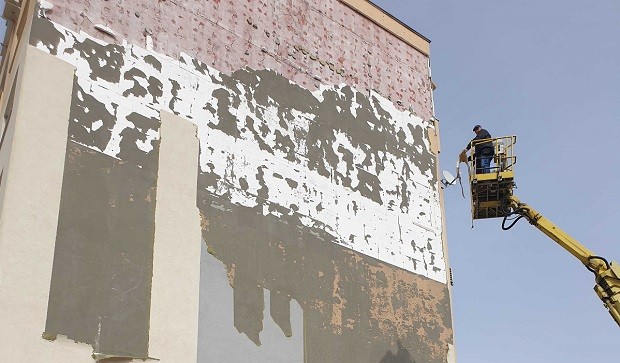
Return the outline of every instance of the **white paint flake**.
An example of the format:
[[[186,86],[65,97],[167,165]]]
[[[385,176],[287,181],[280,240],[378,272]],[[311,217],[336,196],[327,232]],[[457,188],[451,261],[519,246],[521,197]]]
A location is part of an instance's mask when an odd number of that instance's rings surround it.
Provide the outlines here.
[[[116,38],[116,33],[110,28],[104,25],[100,24],[95,24],[94,27],[96,29],[107,34],[108,35],[114,37],[112,38]]]
[[[91,130],[93,131],[97,131],[102,125],[103,127],[103,121],[101,120],[96,120],[92,125]]]

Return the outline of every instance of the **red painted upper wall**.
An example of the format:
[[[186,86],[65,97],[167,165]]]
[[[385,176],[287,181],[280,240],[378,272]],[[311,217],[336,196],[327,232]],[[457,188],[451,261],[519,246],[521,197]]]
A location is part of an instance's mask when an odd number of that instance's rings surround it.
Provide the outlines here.
[[[248,66],[255,69],[268,68],[278,71],[289,79],[310,89],[316,88],[319,83],[332,84],[346,83],[361,90],[374,89],[405,109],[410,108],[423,119],[432,116],[431,87],[427,56],[399,39],[373,22],[337,0],[328,0],[317,2],[282,0],[271,1],[177,0],[135,0],[131,1],[75,0],[52,0],[54,8],[46,13],[51,20],[75,31],[83,31],[107,41],[120,43],[124,40],[146,47],[147,35],[151,36],[155,51],[177,58],[181,52],[194,56],[221,71],[230,72]],[[95,24],[106,25],[118,35],[116,40],[94,29]]]

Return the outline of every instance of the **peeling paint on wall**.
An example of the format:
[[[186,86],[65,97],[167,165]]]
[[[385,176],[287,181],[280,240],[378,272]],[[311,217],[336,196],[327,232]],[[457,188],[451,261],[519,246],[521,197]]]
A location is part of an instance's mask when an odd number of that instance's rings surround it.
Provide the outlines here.
[[[235,328],[259,345],[266,313],[275,321],[283,319],[264,309],[263,289],[269,290],[270,296],[281,295],[283,304],[296,300],[302,308],[304,315],[304,347],[306,362],[380,362],[391,362],[390,357],[401,356],[405,353],[415,362],[446,363],[447,343],[452,343],[452,330],[448,286],[341,247],[329,240],[333,237],[321,229],[285,222],[274,216],[264,216],[260,208],[251,208],[235,205],[204,190],[199,196],[199,208],[203,216],[203,235],[212,254],[222,261],[228,272],[230,283],[234,290]]]
[[[335,243],[444,283],[446,278],[441,241],[441,217],[436,179],[435,156],[429,152],[428,123],[406,111],[400,111],[391,102],[377,94],[365,95],[347,85],[325,86],[311,93],[272,71],[245,69],[226,75],[186,55],[178,61],[131,45],[122,46],[108,45],[82,34],[76,34],[50,22],[43,36],[33,30],[32,44],[44,50],[54,49],[57,56],[77,66],[77,114],[71,124],[72,135],[80,135],[80,143],[110,156],[143,166],[158,153],[154,145],[160,136],[155,120],[158,109],[167,109],[196,123],[199,128],[201,185],[216,196],[224,196],[234,204],[250,207],[262,206],[263,214],[298,221],[308,227],[320,227],[331,234]]]

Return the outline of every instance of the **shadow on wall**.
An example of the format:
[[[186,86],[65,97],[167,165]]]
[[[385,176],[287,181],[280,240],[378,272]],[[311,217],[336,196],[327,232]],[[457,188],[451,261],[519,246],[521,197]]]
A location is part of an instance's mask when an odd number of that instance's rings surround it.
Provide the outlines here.
[[[395,355],[391,350],[388,350],[379,363],[417,363],[413,359],[408,351],[402,344],[400,340],[397,340],[397,344],[398,350]]]

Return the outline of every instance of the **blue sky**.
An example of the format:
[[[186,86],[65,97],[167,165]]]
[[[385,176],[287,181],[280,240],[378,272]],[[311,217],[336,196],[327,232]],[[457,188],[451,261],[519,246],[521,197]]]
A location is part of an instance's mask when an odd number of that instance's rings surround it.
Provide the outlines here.
[[[620,0],[599,0],[590,2],[567,0],[532,1],[428,0],[409,1],[375,0],[377,4],[430,39],[433,78],[438,87],[435,93],[436,116],[441,120],[441,168],[453,171],[457,154],[472,136],[472,126],[480,122],[495,136],[515,134],[517,139],[516,195],[546,216],[594,252],[620,262],[620,241],[616,224],[620,222],[620,174],[618,167],[620,128]],[[469,199],[463,199],[456,186],[445,191],[446,197],[449,255],[454,274],[453,309],[458,363],[509,363],[618,361],[617,351],[620,331],[593,291],[593,276],[578,261],[524,220],[510,231],[501,231],[501,220],[477,221],[471,230]]]

